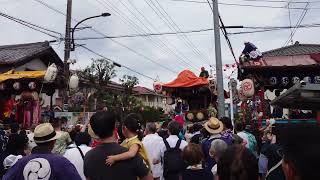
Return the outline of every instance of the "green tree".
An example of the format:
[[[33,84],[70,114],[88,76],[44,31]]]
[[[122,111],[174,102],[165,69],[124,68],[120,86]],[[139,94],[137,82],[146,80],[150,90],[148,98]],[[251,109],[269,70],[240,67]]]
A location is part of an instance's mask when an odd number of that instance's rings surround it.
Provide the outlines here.
[[[137,77],[128,75],[124,75],[121,79],[120,77],[120,81],[122,85],[125,89],[125,94],[130,95],[132,95],[133,89],[135,86],[139,84],[139,81]]]
[[[114,65],[107,60],[105,59],[91,59],[91,64],[81,71],[78,74],[81,79],[90,83],[90,86],[94,87],[95,91],[93,96],[97,98],[97,109],[102,109],[105,105],[104,99],[101,97],[104,97],[106,93],[105,91],[105,87],[107,86],[111,79],[115,77],[116,76],[116,72],[114,68]]]
[[[121,98],[122,103],[123,107],[127,108],[128,111],[130,111],[134,105],[136,99],[133,95],[132,97],[133,92],[133,88],[138,84],[139,84],[139,81],[137,77],[128,75],[124,75],[123,77],[119,79],[121,83],[124,88],[124,92]]]

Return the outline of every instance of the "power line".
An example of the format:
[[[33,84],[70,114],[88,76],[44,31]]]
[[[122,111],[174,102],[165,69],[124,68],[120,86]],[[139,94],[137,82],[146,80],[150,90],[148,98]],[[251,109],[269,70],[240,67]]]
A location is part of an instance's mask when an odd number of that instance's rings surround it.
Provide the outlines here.
[[[61,36],[60,38],[45,31],[54,32],[59,35],[62,36],[62,34],[58,32],[54,31],[48,29],[25,21],[14,17],[0,12],[0,16],[4,17],[15,22],[25,26],[36,31],[40,32],[49,36],[57,39],[61,39]]]
[[[233,48],[230,40],[228,36],[228,32],[227,32],[221,17],[219,14],[219,19],[222,26],[222,31],[225,38],[229,47],[231,53],[234,58],[234,60],[236,63],[237,64],[238,64]]]
[[[151,0],[149,4],[148,0],[145,0],[145,1],[148,5],[156,14],[169,28],[170,29],[175,32],[177,31],[181,31],[179,27],[173,20],[170,16],[158,2],[159,1],[155,1],[156,3],[155,3]],[[191,49],[195,55],[199,57],[202,62],[207,63],[203,58],[204,57],[191,41],[184,35],[182,33],[180,36],[180,33],[177,37],[186,45],[186,47]],[[156,2],[158,5],[160,7],[157,7]]]
[[[190,30],[174,32],[151,33],[147,34],[138,34],[120,35],[114,36],[94,37],[87,37],[77,38],[74,40],[90,40],[109,39],[129,38],[143,37],[146,36],[158,36],[171,35],[182,34],[201,33],[206,32],[213,31],[213,28],[205,28],[207,29]],[[295,28],[296,26],[262,26],[243,26],[242,29],[258,29],[260,30],[248,31],[244,31],[228,33],[229,35],[246,34],[264,32],[282,30],[290,29],[291,28]],[[315,23],[313,24],[308,24],[297,26],[298,29],[299,28],[311,28],[320,27],[320,24]]]
[[[184,34],[181,35],[187,40],[187,41],[191,46],[192,47],[193,47],[200,56],[200,57],[202,56],[206,62],[205,58],[206,60],[207,58],[201,50],[199,50],[193,42]],[[156,0],[155,1],[162,10],[167,16],[169,19],[173,24],[174,25],[176,26],[177,30],[181,31],[181,28],[177,24],[167,12],[159,2],[160,1]],[[150,1],[153,2],[152,0]],[[210,63],[209,64],[210,66]]]
[[[255,2],[260,2],[275,3],[288,3],[288,1],[282,0],[242,0],[240,1]],[[303,3],[307,3],[307,1],[290,1],[290,3],[294,3],[298,4]],[[310,1],[312,2],[308,2],[311,3],[320,3],[320,1]]]
[[[13,19],[14,19],[23,23],[36,27],[43,30],[57,34],[61,36],[63,36],[62,33],[52,30],[49,29],[45,27],[34,24],[18,18],[11,16],[7,14],[3,13],[0,12],[1,16],[5,15],[5,16],[10,18]]]
[[[307,8],[309,5],[309,3],[307,3],[305,7],[305,9],[302,13],[298,20],[296,25],[294,29],[291,33],[288,39],[285,43],[284,46],[287,46],[292,39],[297,30],[297,27],[300,26],[303,20],[306,15],[308,10]]]
[[[232,45],[228,36],[228,34],[225,27],[221,17],[219,14],[219,20],[222,28],[219,29],[221,29],[224,36],[226,40],[228,46],[233,57],[234,57],[234,61],[235,61],[237,65],[238,63],[236,59],[235,53],[234,53]],[[207,0],[207,2],[212,12],[213,17],[214,15],[214,10],[209,1],[210,0]]]
[[[231,3],[219,2],[220,5],[229,6],[233,6],[248,7],[263,8],[280,9],[287,9],[287,7],[285,6],[279,6],[263,5],[247,4]],[[190,0],[168,0],[166,1],[178,2],[195,3],[202,4],[206,4],[208,3],[204,1]],[[292,7],[289,9],[298,10],[304,10],[305,8],[296,7]],[[310,9],[320,9],[320,7],[314,7],[312,8],[307,8]]]
[[[171,50],[166,43],[165,43],[160,39],[153,39],[147,36],[143,36],[146,37],[148,37],[150,40],[156,44],[157,48],[162,49],[164,52],[172,54],[178,58],[177,60],[180,60],[181,65],[188,67],[188,66],[197,70],[197,69],[177,55],[177,53]],[[138,15],[137,15],[121,0],[122,1],[118,1],[136,18],[148,31],[152,32],[152,28],[155,29],[157,28],[153,26],[153,25],[140,11],[133,3],[129,1],[131,5],[139,14],[143,16],[144,20],[148,23],[143,22]],[[143,34],[146,34],[146,31],[145,31],[137,25],[137,27],[143,31]],[[119,9],[117,10],[121,12],[121,10]],[[120,15],[124,14],[125,13],[121,13]],[[155,41],[158,40],[159,40],[159,42]],[[129,16],[128,18],[125,19],[129,19]]]
[[[211,31],[214,29],[210,28],[207,28],[209,29],[202,29],[196,30],[184,31],[170,32],[156,33],[140,34],[124,35],[114,36],[96,37],[92,37],[76,38],[76,40],[89,40],[100,39],[104,39],[108,38],[109,39],[126,38],[138,37],[153,36],[171,35],[183,34],[196,33]]]
[[[168,48],[172,52],[173,52],[174,55],[180,59],[181,59],[182,62],[185,63],[196,70],[196,71],[200,71],[198,69],[188,62],[185,62],[189,60],[192,61],[184,55],[184,54],[179,51],[177,47],[176,47],[168,41],[167,40],[165,44],[161,39],[159,39],[162,44]],[[157,29],[148,19],[134,4],[133,2],[129,0],[128,2],[133,6],[136,11],[140,14],[149,25],[159,33],[159,31],[157,31]],[[171,50],[166,44],[166,43],[171,45],[174,49],[176,52],[176,53]],[[177,56],[180,55],[181,55],[181,57]],[[183,59],[181,58],[182,56],[183,58]]]
[[[150,58],[146,56],[141,53],[138,52],[131,48],[130,48],[127,46],[113,39],[109,39],[112,41],[123,47],[140,56],[160,66],[161,67],[162,67],[175,74],[179,73],[175,71],[174,71],[159,63],[158,63]],[[66,14],[61,11],[60,11],[44,2],[39,0],[36,0],[34,1],[38,2],[48,8],[62,15],[66,16]],[[98,34],[100,34],[102,36],[107,36],[107,35],[93,28],[91,28],[91,30]],[[78,22],[80,22],[76,19],[72,18],[73,21]]]
[[[120,42],[113,39],[110,39],[110,40],[127,49],[142,57],[155,64],[175,74],[179,73],[178,72],[171,69],[169,67],[159,63],[155,60],[154,60],[135,50],[121,43]],[[136,27],[138,27],[135,29],[139,29],[136,31],[139,31],[140,28],[143,34],[145,31],[133,22],[129,17],[125,15],[125,20],[130,20],[129,22],[135,26]],[[119,15],[119,17],[123,17],[120,15],[124,15],[124,13],[121,13],[122,11],[116,7],[111,6],[115,12],[117,12]],[[106,36],[106,35],[96,30],[93,30],[102,36]],[[161,48],[162,47],[157,44],[156,46],[159,48]],[[150,40],[156,43],[153,39],[150,38]],[[109,4],[113,5],[112,3]],[[158,60],[160,60],[159,58]]]
[[[124,20],[130,20],[135,27],[137,27],[138,31],[140,30],[144,34],[147,32],[133,21],[131,20],[129,16],[125,15],[118,7],[114,6],[115,11],[117,11],[120,17],[121,16],[125,16]],[[151,29],[145,25],[143,21],[127,6],[121,1],[117,1],[119,2],[136,18],[147,30],[151,31]],[[168,53],[168,51],[165,51],[167,50],[163,48],[163,44],[165,43],[158,42],[154,39],[151,37],[146,37],[150,40],[147,42],[151,42],[150,41],[154,43],[156,48],[162,49],[164,52]],[[113,6],[113,5],[111,2],[110,4]],[[159,63],[155,63],[158,65],[159,65]],[[166,65],[166,69],[168,69],[167,67]],[[171,70],[170,67],[169,69]],[[159,58],[158,60],[160,60]]]
[[[167,26],[170,29],[175,32],[180,31],[182,30],[179,27],[173,20],[170,16],[164,9],[157,1],[155,1],[158,5],[158,6],[151,0],[145,0],[145,2],[153,11]],[[203,57],[204,57],[191,41],[184,35],[182,33],[180,36],[180,33],[177,37],[186,45],[186,47],[191,49],[196,56],[199,56],[201,61],[207,64],[208,62],[203,59]]]
[[[129,67],[118,63],[108,58],[101,54],[96,52],[91,49],[90,49],[84,45],[78,45],[81,47],[94,54],[107,60],[108,61],[114,63],[112,64],[117,64],[133,72],[149,79],[153,81],[156,81],[156,79],[144,74],[137,71]]]

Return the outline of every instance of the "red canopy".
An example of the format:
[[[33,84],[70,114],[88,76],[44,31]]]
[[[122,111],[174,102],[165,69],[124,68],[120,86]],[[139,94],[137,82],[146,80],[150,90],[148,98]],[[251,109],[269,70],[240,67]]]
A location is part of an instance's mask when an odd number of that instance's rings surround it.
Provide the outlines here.
[[[185,70],[180,73],[179,74],[177,78],[171,82],[167,83],[168,84],[163,84],[163,87],[174,88],[180,88],[197,86],[208,85],[209,83],[207,78],[197,77],[194,73],[189,70]]]

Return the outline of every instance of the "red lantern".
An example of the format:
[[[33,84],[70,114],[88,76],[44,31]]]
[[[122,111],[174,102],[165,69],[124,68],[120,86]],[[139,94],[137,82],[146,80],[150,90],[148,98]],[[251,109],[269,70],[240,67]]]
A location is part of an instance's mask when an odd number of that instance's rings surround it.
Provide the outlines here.
[[[153,86],[155,91],[155,92],[160,93],[162,92],[162,84],[159,82],[154,82]]]
[[[245,97],[249,98],[253,96],[255,91],[254,90],[254,84],[252,80],[250,79],[247,79],[243,80],[241,85],[243,94]]]

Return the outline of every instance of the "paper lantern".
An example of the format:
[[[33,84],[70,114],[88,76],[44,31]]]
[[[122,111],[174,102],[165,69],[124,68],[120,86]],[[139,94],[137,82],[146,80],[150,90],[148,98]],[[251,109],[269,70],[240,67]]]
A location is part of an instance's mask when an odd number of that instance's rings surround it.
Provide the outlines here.
[[[300,82],[300,78],[298,77],[293,77],[292,79],[292,83],[295,84]]]
[[[6,86],[4,83],[1,83],[0,86],[0,90],[4,90]]]
[[[168,104],[166,105],[171,105],[175,103],[174,99],[172,98],[167,98],[166,103]]]
[[[73,90],[77,89],[79,84],[79,77],[75,74],[73,74],[70,78],[69,84],[69,88]]]
[[[302,79],[307,83],[311,83],[311,77],[307,76]]]
[[[13,88],[16,90],[19,90],[21,86],[20,83],[21,82],[16,82],[13,84]]]
[[[315,76],[314,79],[314,83],[316,84],[320,84],[320,76]]]
[[[255,92],[254,89],[254,84],[252,80],[250,79],[247,79],[243,80],[241,85],[243,94],[245,97],[249,98],[253,96]]]
[[[244,96],[243,91],[241,86],[240,89],[238,91],[238,95],[240,100],[243,101],[247,100],[248,99]]]
[[[28,89],[34,90],[36,87],[36,83],[34,82],[29,82],[28,87],[30,88]]]
[[[188,112],[186,116],[187,118],[187,119],[191,121],[192,120],[194,119],[194,114],[190,112],[189,113]]]
[[[272,77],[269,79],[269,83],[272,85],[276,85],[277,83],[277,78],[276,77]]]
[[[202,112],[198,112],[196,115],[197,119],[201,121],[204,119],[204,114]]]
[[[44,77],[45,82],[52,82],[56,79],[58,72],[58,70],[55,64],[53,64],[48,67]]]
[[[287,86],[289,83],[289,78],[287,77],[282,77],[281,82],[283,86]]]
[[[160,93],[162,92],[162,84],[159,82],[154,82],[153,87],[155,91],[155,92]]]

